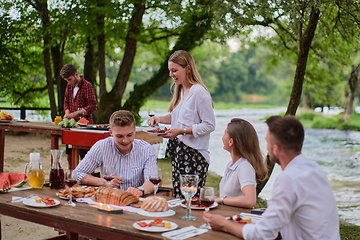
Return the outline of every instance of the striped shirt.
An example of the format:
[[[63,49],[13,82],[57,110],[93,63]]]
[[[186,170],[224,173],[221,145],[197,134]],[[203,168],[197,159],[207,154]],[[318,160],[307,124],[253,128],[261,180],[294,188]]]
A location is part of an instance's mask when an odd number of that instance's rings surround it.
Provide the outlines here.
[[[135,139],[132,145],[132,149],[130,153],[124,155],[118,150],[112,137],[108,137],[108,138],[100,140],[94,144],[84,158],[74,170],[73,177],[80,183],[81,179],[87,174],[93,173],[96,168],[100,167],[100,169],[105,165],[115,165],[116,175],[122,177],[123,184],[120,185],[120,189],[126,190],[130,187],[137,187],[142,186],[144,182],[148,181],[150,177],[150,172],[157,171],[156,164],[157,159],[156,156],[156,152],[152,145],[143,140]]]

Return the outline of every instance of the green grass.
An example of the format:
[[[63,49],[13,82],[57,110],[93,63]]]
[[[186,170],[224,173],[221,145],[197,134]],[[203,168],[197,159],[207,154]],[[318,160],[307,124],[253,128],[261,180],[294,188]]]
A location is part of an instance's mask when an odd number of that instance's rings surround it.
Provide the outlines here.
[[[309,128],[324,129],[330,129],[347,130],[360,131],[360,114],[356,113],[351,114],[350,118],[346,120],[342,120],[343,114],[344,113],[341,113],[337,115],[324,115],[320,113],[312,112],[304,112],[299,114],[295,116],[301,121],[304,126]]]

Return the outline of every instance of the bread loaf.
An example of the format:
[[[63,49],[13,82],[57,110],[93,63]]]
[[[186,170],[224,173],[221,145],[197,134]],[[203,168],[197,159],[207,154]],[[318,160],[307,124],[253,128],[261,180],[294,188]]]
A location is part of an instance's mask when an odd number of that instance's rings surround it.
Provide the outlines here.
[[[142,209],[149,212],[164,212],[169,210],[169,208],[168,203],[166,199],[161,197],[151,196],[153,197],[147,197],[144,201],[141,206]]]
[[[91,198],[92,200],[100,203],[117,205],[120,206],[127,206],[133,203],[137,203],[139,200],[139,198],[127,191],[119,189],[116,189],[108,187],[100,187],[96,192]]]

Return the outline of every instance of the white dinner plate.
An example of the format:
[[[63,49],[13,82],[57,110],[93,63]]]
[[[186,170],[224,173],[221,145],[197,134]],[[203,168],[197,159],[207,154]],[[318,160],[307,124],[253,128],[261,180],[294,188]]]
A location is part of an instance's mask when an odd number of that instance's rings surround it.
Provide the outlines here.
[[[57,196],[61,199],[66,200],[70,200],[70,198],[62,196]],[[72,197],[72,201],[76,201],[76,198],[74,197]]]
[[[200,206],[191,205],[191,209],[196,210],[205,210],[206,207],[201,206],[199,207]],[[208,208],[214,208],[218,206],[218,204],[219,203],[215,202]],[[185,208],[187,208],[187,205],[183,203],[181,203],[181,206]]]
[[[51,205],[46,205],[46,204],[42,202],[40,203],[36,203],[35,198],[31,198],[29,199],[25,199],[23,202],[23,204],[28,206],[35,207],[40,207],[42,208],[47,207],[51,207],[56,206],[60,204],[60,201],[55,199],[54,198],[55,204]]]
[[[139,230],[151,232],[163,232],[173,230],[177,228],[179,226],[176,223],[168,221],[171,223],[171,228],[159,227],[155,226],[145,227],[141,227],[136,223],[140,222],[144,222],[149,223],[153,221],[154,220],[143,220],[141,221],[135,222],[133,225],[133,227]]]
[[[166,217],[170,216],[175,215],[176,212],[173,210],[169,210],[165,212],[149,212],[142,209],[140,209],[136,212],[139,214],[144,216],[153,217]]]

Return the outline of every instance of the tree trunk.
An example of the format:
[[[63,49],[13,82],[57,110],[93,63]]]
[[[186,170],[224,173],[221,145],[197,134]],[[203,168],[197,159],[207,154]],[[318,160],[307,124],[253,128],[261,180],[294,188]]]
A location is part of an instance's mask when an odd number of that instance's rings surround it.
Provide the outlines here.
[[[347,100],[344,111],[344,116],[343,114],[342,120],[344,121],[350,118],[351,115],[353,110],[353,105],[355,96],[356,86],[357,88],[358,76],[360,67],[360,63],[359,65],[355,67],[355,65],[352,70],[352,71],[348,80],[349,88],[349,92],[347,96]]]
[[[309,52],[319,19],[320,14],[320,10],[316,9],[313,6],[310,15],[309,23],[305,31],[302,35],[299,40],[299,51],[298,58],[295,75],[291,94],[286,114],[295,115],[300,102],[302,91],[304,80],[305,73],[308,57]]]
[[[44,36],[43,37],[44,47],[43,45],[44,64],[46,73],[46,77],[48,93],[50,103],[51,115],[52,119],[56,118],[57,113],[57,109],[55,100],[54,89],[54,84],[51,66],[51,61],[50,46],[51,38],[48,32],[48,27],[50,23],[49,21],[47,1],[41,1],[43,2],[36,1],[36,8],[39,13],[40,13],[42,21],[43,31]]]
[[[97,64],[95,51],[95,47],[90,37],[87,37],[87,42],[85,54],[84,69],[84,78],[88,81],[93,84],[94,88],[96,84],[96,82]]]
[[[300,36],[299,45],[299,51],[297,65],[291,94],[289,102],[287,109],[286,114],[295,115],[300,102],[304,80],[305,73],[308,57],[309,52],[316,29],[318,22],[320,14],[319,10],[312,7],[310,16],[309,23],[304,33]],[[268,154],[266,158],[267,160],[267,164],[269,172],[268,178],[263,181],[258,182],[257,189],[257,194],[259,194],[265,186],[269,179],[273,170],[274,164],[275,163],[271,162]]]
[[[135,56],[136,52],[137,42],[137,37],[140,33],[140,31],[142,24],[142,19],[145,12],[145,4],[142,0],[138,0],[135,4],[131,19],[129,23],[129,29],[126,38],[126,44],[124,54],[120,68],[113,88],[110,92],[101,96],[100,101],[98,113],[98,122],[108,122],[110,115],[115,111],[121,109],[122,103],[122,99],[127,83],[129,79]]]
[[[52,60],[54,72],[54,77],[56,84],[57,88],[58,104],[57,115],[63,116],[63,101],[64,95],[63,93],[61,81],[63,81],[61,77],[60,76],[60,71],[62,67],[63,63],[63,57],[62,53],[60,49],[60,44],[58,44],[52,47],[51,46]]]
[[[99,79],[99,95],[100,97],[104,94],[106,93],[106,76],[105,55],[105,47],[106,41],[104,29],[105,21],[105,16],[102,11],[102,13],[97,17],[97,23],[100,34],[98,36],[98,59]],[[104,8],[104,2],[100,0],[97,4],[99,8]]]
[[[131,110],[134,114],[138,123],[140,122],[140,117],[138,113],[141,106],[145,103],[146,99],[158,90],[158,88],[165,84],[167,81],[169,76],[168,67],[168,58],[174,50],[184,50],[188,51],[192,50],[195,46],[199,45],[200,41],[211,27],[212,15],[211,13],[203,13],[198,16],[194,15],[195,16],[190,17],[187,23],[181,33],[174,47],[171,52],[169,52],[167,57],[161,65],[161,66],[157,73],[155,73],[151,79],[140,85],[135,85],[134,90],[130,93],[130,97],[128,99],[125,103],[123,107],[125,109]]]

